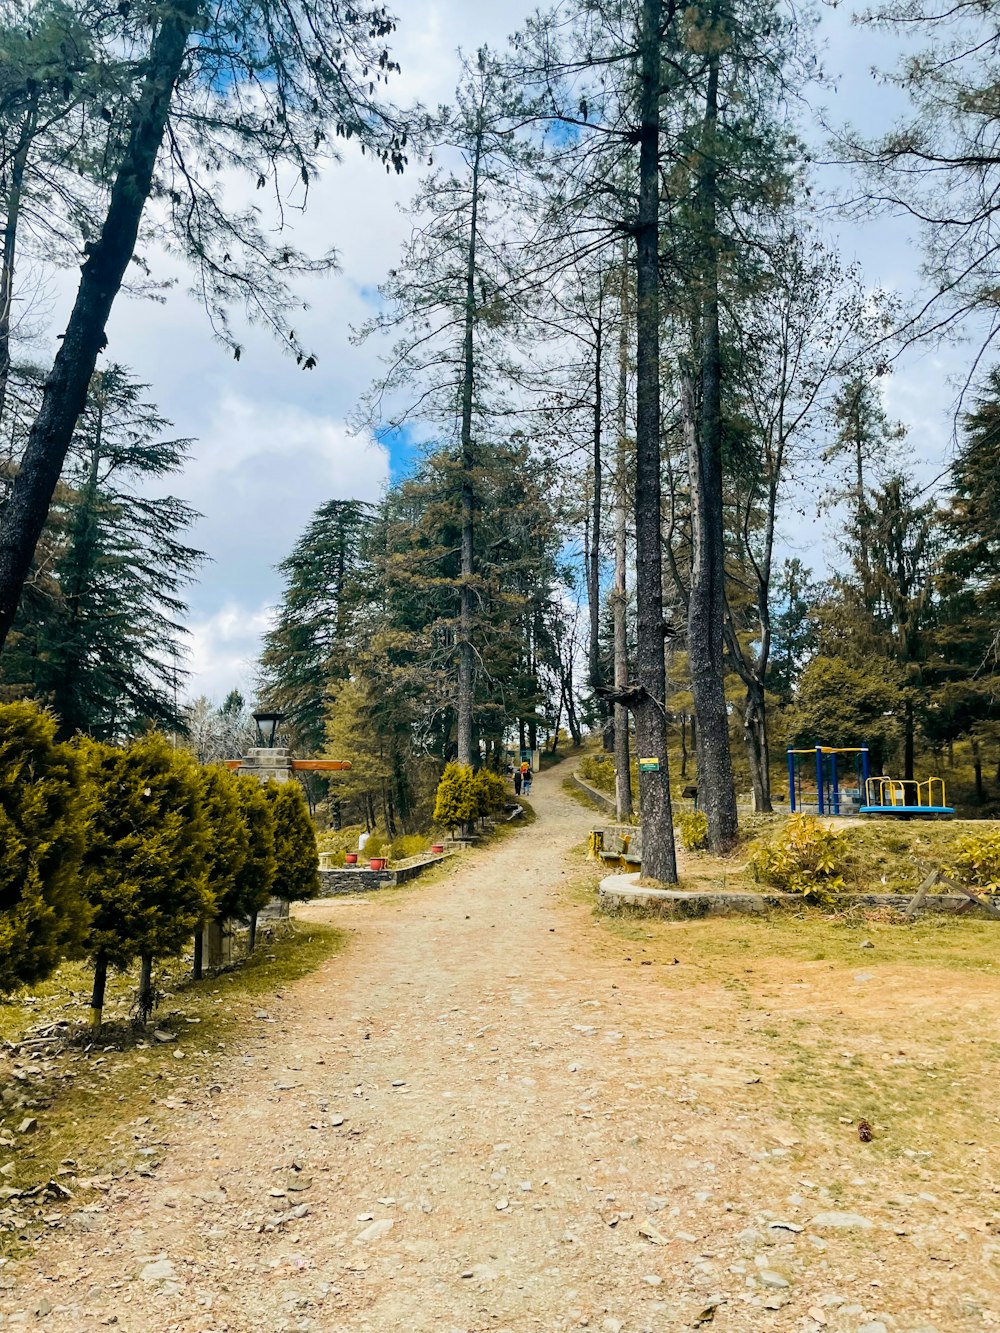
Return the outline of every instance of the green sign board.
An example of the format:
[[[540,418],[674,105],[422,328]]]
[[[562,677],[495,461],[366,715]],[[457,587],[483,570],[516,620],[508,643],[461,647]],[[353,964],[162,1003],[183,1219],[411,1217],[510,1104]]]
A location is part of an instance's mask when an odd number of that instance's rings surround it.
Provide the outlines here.
[[[660,769],[660,762],[658,758],[654,757],[640,758],[638,762],[639,772],[658,772]]]

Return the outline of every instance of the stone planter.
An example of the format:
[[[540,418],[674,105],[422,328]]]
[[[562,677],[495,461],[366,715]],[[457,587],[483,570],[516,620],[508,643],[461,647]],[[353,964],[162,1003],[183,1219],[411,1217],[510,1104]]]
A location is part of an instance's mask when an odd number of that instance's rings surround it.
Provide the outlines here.
[[[357,864],[358,858],[358,854],[353,852],[345,853],[345,865],[353,866]]]

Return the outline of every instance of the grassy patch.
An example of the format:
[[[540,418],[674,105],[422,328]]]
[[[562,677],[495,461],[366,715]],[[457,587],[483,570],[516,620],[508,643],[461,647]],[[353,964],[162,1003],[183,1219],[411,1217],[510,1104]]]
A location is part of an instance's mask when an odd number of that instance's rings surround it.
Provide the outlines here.
[[[329,926],[292,923],[271,939],[263,939],[254,955],[236,968],[196,983],[183,976],[180,962],[157,978],[164,995],[149,1031],[135,1032],[125,1022],[135,977],[116,977],[110,1010],[112,1021],[92,1040],[83,1025],[57,1028],[53,1040],[32,1041],[31,1032],[47,1032],[53,1023],[78,1016],[83,968],[65,966],[46,985],[35,1006],[22,1001],[1,1007],[8,1026],[24,1043],[5,1069],[0,1132],[15,1145],[0,1147],[0,1167],[14,1166],[0,1177],[2,1190],[28,1190],[54,1179],[72,1192],[79,1207],[95,1197],[95,1186],[80,1183],[96,1179],[98,1192],[110,1175],[148,1174],[156,1164],[171,1111],[209,1095],[231,1047],[260,1020],[253,1015],[276,992],[314,970],[341,949],[347,936]],[[51,1190],[35,1199],[0,1196],[0,1250],[30,1233],[53,1205]],[[38,1119],[31,1133],[17,1132],[25,1116]],[[174,1035],[172,1041],[159,1042],[153,1030]]]

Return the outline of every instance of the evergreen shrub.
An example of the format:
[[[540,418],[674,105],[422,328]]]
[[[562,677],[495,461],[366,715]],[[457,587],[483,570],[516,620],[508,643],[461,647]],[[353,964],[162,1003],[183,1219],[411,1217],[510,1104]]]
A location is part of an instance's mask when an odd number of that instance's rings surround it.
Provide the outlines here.
[[[438,824],[452,829],[472,822],[477,816],[477,806],[473,789],[474,776],[471,767],[452,762],[445,767],[437,789],[433,818]]]
[[[700,811],[680,813],[678,820],[678,825],[683,847],[689,851],[704,850],[707,846],[708,827],[707,816]]]
[[[475,809],[475,818],[488,818],[502,811],[506,802],[506,785],[500,775],[486,769],[481,769],[473,775],[471,782],[471,799]]]
[[[80,741],[80,751],[96,791],[96,804],[83,862],[87,891],[94,912],[86,947],[96,969],[91,1022],[100,1025],[108,965],[125,969],[137,955],[143,962],[142,1005],[147,1006],[151,960],[179,953],[200,924],[213,915],[216,902],[208,886],[209,831],[204,812],[202,770],[187,752],[173,748],[161,734],[153,732],[122,749],[92,741]]]
[[[982,831],[962,836],[957,840],[946,867],[946,872],[959,882],[978,891],[991,894],[1000,893],[1000,828],[986,828]]]
[[[320,891],[318,852],[315,832],[302,789],[296,780],[280,783],[270,780],[263,789],[270,804],[274,824],[275,872],[273,887],[274,895],[286,901],[304,901],[316,897]]]
[[[55,743],[56,720],[31,703],[19,702],[0,706],[0,994],[47,977],[64,957],[81,954],[91,911],[82,891],[79,867],[90,816],[92,793],[85,782],[79,757],[70,747]]]
[[[793,814],[783,827],[768,838],[762,839],[750,850],[749,867],[755,879],[772,885],[784,891],[800,894],[808,900],[828,907],[833,905],[836,894],[844,888],[842,869],[849,850],[846,837],[828,828],[813,816]]]

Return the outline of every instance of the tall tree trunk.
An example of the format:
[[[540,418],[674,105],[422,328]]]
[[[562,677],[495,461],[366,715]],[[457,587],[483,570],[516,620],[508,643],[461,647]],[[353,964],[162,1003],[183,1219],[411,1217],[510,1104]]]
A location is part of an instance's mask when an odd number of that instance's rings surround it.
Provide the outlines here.
[[[13,156],[0,263],[0,422],[4,413],[11,365],[10,342],[13,307],[14,276],[18,230],[23,199],[23,182],[29,151],[34,138],[37,120],[38,91],[36,86],[30,97],[18,145]]]
[[[204,973],[204,941],[205,927],[203,924],[198,927],[194,939],[192,974],[194,980],[202,980]]]
[[[146,74],[123,159],[114,183],[101,237],[91,248],[82,270],[77,296],[64,336],[45,385],[42,401],[7,503],[0,518],[0,648],[4,645],[16,613],[19,599],[77,421],[83,409],[98,354],[105,344],[105,327],[135,247],[142,211],[150,192],[154,168],[168,118],[171,99],[197,12],[197,0],[177,0],[166,13],[153,41]]]
[[[690,462],[693,552],[688,617],[688,644],[692,686],[698,722],[698,770],[699,804],[708,819],[708,847],[716,853],[727,852],[736,842],[738,830],[730,751],[723,648],[725,609],[724,531],[722,461],[721,348],[719,323],[716,135],[718,116],[718,55],[710,56],[703,134],[703,160],[699,183],[702,237],[701,380],[701,426]]]
[[[637,675],[644,696],[635,708],[636,740],[640,758],[655,761],[657,768],[639,772],[643,876],[669,884],[677,881],[667,750],[661,535],[659,308],[659,179],[662,0],[642,0],[640,15],[641,70],[638,213],[636,231],[636,326],[637,358],[635,521],[636,531]]]
[[[105,951],[99,951],[96,956],[94,966],[94,977],[90,1013],[90,1025],[95,1028],[99,1028],[102,1024],[108,971],[108,959]]]
[[[981,752],[979,740],[973,737],[971,744],[974,765],[975,785],[975,793],[977,802],[981,804],[985,802],[986,796],[983,778]]]
[[[913,781],[915,775],[915,718],[913,698],[908,694],[904,703],[904,779]]]
[[[612,600],[614,649],[614,686],[616,691],[624,689],[628,682],[627,601],[627,481],[629,456],[627,433],[628,407],[629,334],[628,245],[626,240],[623,244],[620,299],[618,436],[615,469],[615,558]],[[629,720],[628,710],[622,704],[615,704],[613,714],[616,787],[616,818],[621,822],[631,818],[633,807],[630,765]]]
[[[679,774],[682,778],[687,776],[687,768],[689,753],[687,743],[687,730],[688,716],[686,712],[682,712],[680,716],[681,769]]]
[[[603,329],[601,316],[599,312],[594,332],[594,389],[592,439],[592,458],[593,480],[591,511],[589,559],[587,569],[587,580],[590,633],[588,661],[588,685],[596,692],[604,685],[600,654],[600,548],[602,532],[602,444],[603,390],[602,379]],[[603,701],[600,706],[603,712]]]
[[[476,273],[480,167],[484,133],[480,123],[475,142],[472,169],[471,212],[466,274],[461,415],[461,559],[457,709],[457,757],[460,764],[473,765],[473,706],[475,686],[474,634],[474,481],[475,453],[472,432],[475,383],[474,332],[476,305],[475,281]]]
[[[256,945],[258,922],[258,913],[255,909],[250,915],[249,924],[249,929],[248,952],[253,953]]]
[[[145,953],[140,956],[140,976],[138,994],[138,1007],[143,1022],[148,1022],[153,1010],[154,1002],[152,983],[152,955]]]
[[[750,771],[753,808],[756,813],[773,813],[770,790],[769,771],[769,750],[764,687],[755,680],[746,684],[744,715],[744,736]]]

